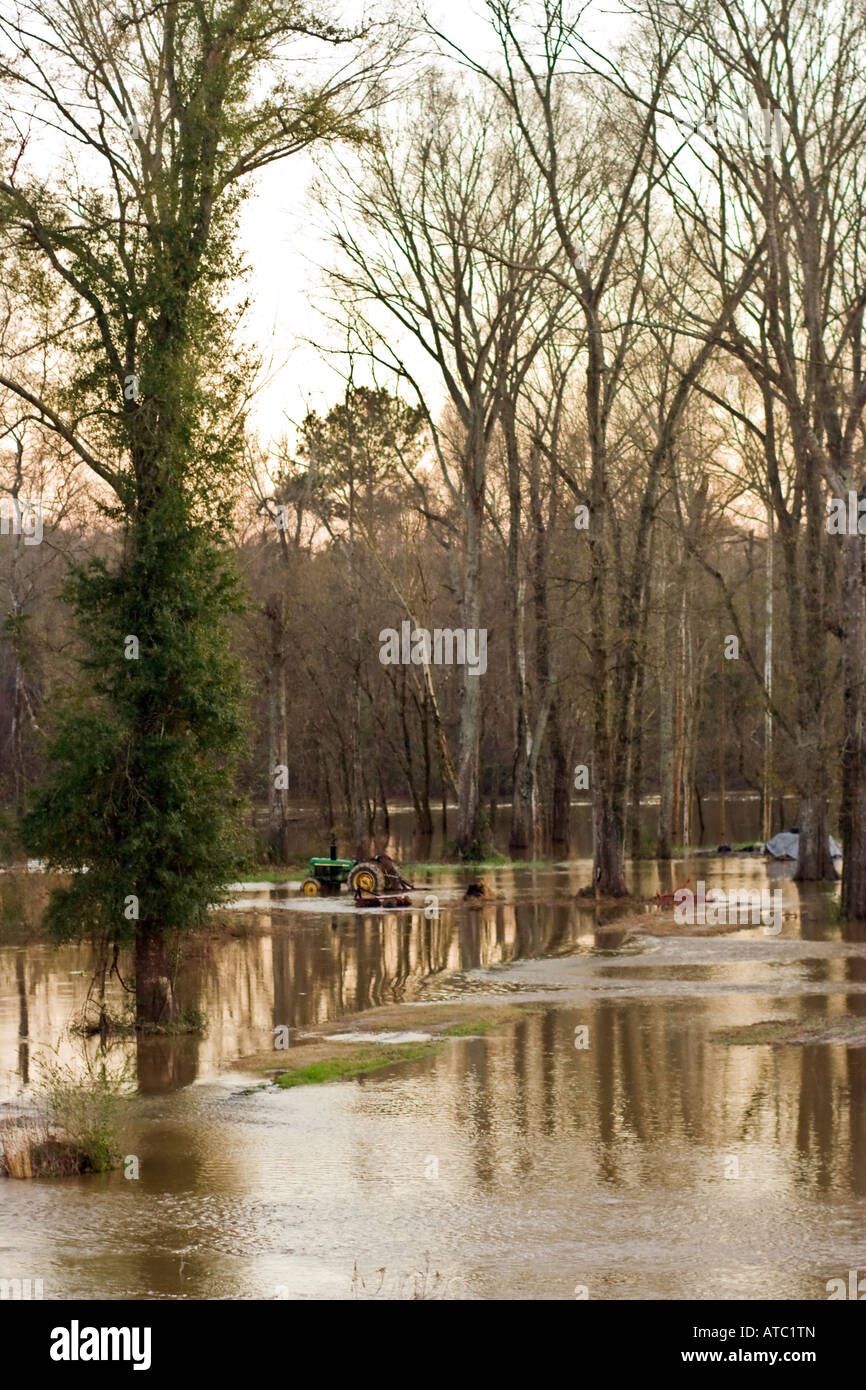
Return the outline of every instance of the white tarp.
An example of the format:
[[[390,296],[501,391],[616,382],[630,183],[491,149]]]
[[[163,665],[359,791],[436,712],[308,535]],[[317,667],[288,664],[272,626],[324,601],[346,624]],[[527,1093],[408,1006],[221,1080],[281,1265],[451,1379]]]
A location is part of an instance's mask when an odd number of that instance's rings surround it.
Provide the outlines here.
[[[778,859],[787,858],[797,860],[798,854],[799,832],[780,832],[766,843],[766,851],[773,857]],[[830,852],[834,859],[842,857],[842,847],[831,835],[828,836]]]

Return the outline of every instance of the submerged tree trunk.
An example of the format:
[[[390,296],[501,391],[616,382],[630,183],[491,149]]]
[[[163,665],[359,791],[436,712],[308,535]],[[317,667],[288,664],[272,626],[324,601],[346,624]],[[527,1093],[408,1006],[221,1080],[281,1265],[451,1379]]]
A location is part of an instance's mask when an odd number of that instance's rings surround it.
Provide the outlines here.
[[[529,739],[528,732],[525,732],[523,742],[518,752],[517,763],[513,772],[512,811],[509,844],[509,849],[525,849],[531,847],[533,843],[535,807],[535,791],[528,745]]]
[[[164,1025],[172,1021],[176,1015],[173,982],[170,968],[167,943],[164,933],[156,928],[141,925],[136,937],[135,952],[136,1025]]]
[[[798,824],[799,834],[797,867],[794,876],[795,881],[812,881],[836,878],[836,874],[829,848],[829,835],[826,792],[820,783],[814,792],[800,798],[798,810]]]
[[[624,827],[622,803],[618,804],[606,797],[604,788],[594,785],[592,800],[593,813],[594,871],[595,883],[600,893],[616,896],[625,896]]]

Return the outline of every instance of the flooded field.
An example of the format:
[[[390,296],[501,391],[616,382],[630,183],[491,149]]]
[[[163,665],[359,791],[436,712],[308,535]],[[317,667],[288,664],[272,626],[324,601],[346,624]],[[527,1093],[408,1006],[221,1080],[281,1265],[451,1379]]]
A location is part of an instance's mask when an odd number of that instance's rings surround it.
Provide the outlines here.
[[[827,1299],[826,1281],[866,1267],[866,1046],[823,1040],[790,1045],[731,1043],[731,1029],[783,1019],[830,1038],[838,1021],[866,1017],[866,944],[838,926],[833,888],[797,889],[787,867],[725,855],[660,866],[641,864],[636,894],[703,877],[709,888],[780,886],[784,912],[778,935],[754,924],[716,935],[660,935],[625,924],[636,908],[606,912],[574,896],[589,875],[586,862],[485,873],[496,898],[475,909],[461,902],[466,873],[429,874],[411,910],[358,914],[326,901],[300,904],[293,890],[248,885],[237,892],[236,925],[198,943],[185,967],[186,981],[210,1022],[203,1038],[117,1039],[111,1055],[136,1067],[140,1092],[132,1102],[123,1145],[139,1172],[0,1184],[0,1277],[42,1278],[45,1298],[630,1298]],[[42,1055],[53,1049],[72,1063],[89,1046],[67,1031],[87,997],[92,965],[88,949],[27,943],[23,928],[42,908],[46,886],[39,874],[0,880],[0,1114],[28,1104]],[[425,1036],[422,1005],[454,1005],[454,1018],[479,1018],[487,1005],[521,1005],[518,1017],[484,1035],[451,1038],[432,1055],[347,1081],[280,1091],[238,1060],[272,1050],[275,1027],[289,1029],[286,1061],[308,1033],[339,1021],[355,1036],[376,1006],[402,1004],[400,1027]]]

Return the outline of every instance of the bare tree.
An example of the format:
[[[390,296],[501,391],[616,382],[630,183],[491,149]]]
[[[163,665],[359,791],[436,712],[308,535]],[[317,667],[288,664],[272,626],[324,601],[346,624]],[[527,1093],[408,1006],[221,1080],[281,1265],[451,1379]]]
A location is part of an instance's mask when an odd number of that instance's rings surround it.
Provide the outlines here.
[[[459,520],[458,524],[426,507],[454,560],[454,586],[465,630],[483,627],[481,576],[488,452],[506,398],[508,373],[521,375],[543,339],[534,329],[534,316],[546,310],[533,294],[543,268],[560,253],[551,236],[546,206],[509,127],[500,99],[480,96],[469,83],[451,84],[432,71],[401,129],[381,128],[378,146],[353,164],[343,161],[330,177],[325,198],[333,210],[332,235],[342,257],[330,275],[359,341],[372,358],[412,386],[427,415],[442,487]],[[468,856],[479,846],[481,694],[480,676],[466,665],[463,676],[458,763],[458,849]],[[454,412],[442,417],[423,360],[432,362]]]
[[[658,24],[641,36],[640,46],[618,56],[623,67],[634,66],[643,75],[638,92],[619,79],[616,64],[601,62],[580,36],[580,15],[563,0],[547,0],[528,20],[518,0],[489,0],[488,8],[500,47],[502,66],[481,65],[451,39],[439,37],[496,89],[512,112],[531,159],[542,178],[569,273],[563,277],[581,310],[586,347],[584,400],[589,466],[585,489],[569,474],[562,475],[591,518],[586,536],[590,559],[589,608],[592,688],[594,882],[602,893],[624,895],[625,815],[632,722],[640,676],[640,639],[652,522],[671,441],[689,395],[714,350],[714,337],[730,318],[753,273],[751,264],[741,264],[739,286],[716,307],[714,328],[681,369],[656,442],[650,454],[633,528],[632,560],[623,577],[613,521],[618,478],[609,455],[611,415],[639,337],[641,303],[648,271],[653,262],[659,196],[670,163],[658,138],[657,124],[672,66],[686,35]]]
[[[692,31],[673,74],[669,115],[692,132],[687,161],[680,160],[675,196],[701,250],[702,261],[723,289],[730,287],[737,261],[751,247],[764,243],[759,276],[725,335],[722,346],[753,377],[762,401],[765,489],[778,529],[789,612],[788,626],[798,693],[796,728],[800,800],[799,879],[835,877],[828,842],[829,757],[827,688],[834,668],[834,638],[842,643],[845,730],[842,757],[843,905],[849,916],[866,916],[866,745],[864,741],[864,620],[866,616],[862,536],[846,528],[840,536],[828,534],[827,489],[840,502],[862,493],[866,376],[863,369],[863,317],[866,306],[866,215],[863,210],[863,143],[866,136],[866,89],[862,66],[866,21],[861,6],[845,1],[825,9],[797,0],[770,5],[723,0],[712,13],[664,0],[644,5],[655,23]],[[793,461],[779,457],[780,413]],[[842,569],[840,607],[836,575]]]

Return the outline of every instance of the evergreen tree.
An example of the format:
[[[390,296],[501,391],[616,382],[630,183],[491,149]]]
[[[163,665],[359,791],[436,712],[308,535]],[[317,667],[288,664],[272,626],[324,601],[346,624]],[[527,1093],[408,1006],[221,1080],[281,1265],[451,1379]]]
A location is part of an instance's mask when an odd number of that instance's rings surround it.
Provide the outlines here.
[[[51,909],[58,932],[135,936],[138,1020],[156,1022],[172,1011],[168,964],[168,935],[196,924],[233,872],[239,841],[232,773],[241,738],[239,673],[227,654],[226,624],[238,595],[221,547],[230,517],[254,365],[236,347],[237,314],[226,309],[236,299],[238,211],[252,173],[319,140],[360,136],[359,121],[388,53],[373,54],[366,34],[348,32],[291,0],[210,0],[198,6],[175,0],[145,11],[106,0],[84,8],[53,0],[24,0],[14,19],[0,20],[3,130],[31,130],[27,139],[0,144],[0,223],[22,307],[50,304],[67,372],[37,387],[23,375],[0,378],[115,494],[103,508],[121,531],[121,555],[76,575],[71,593],[86,645],[87,686],[68,700],[54,739],[55,773],[25,824],[30,847],[74,876]],[[340,55],[329,78],[309,65],[322,45]]]

